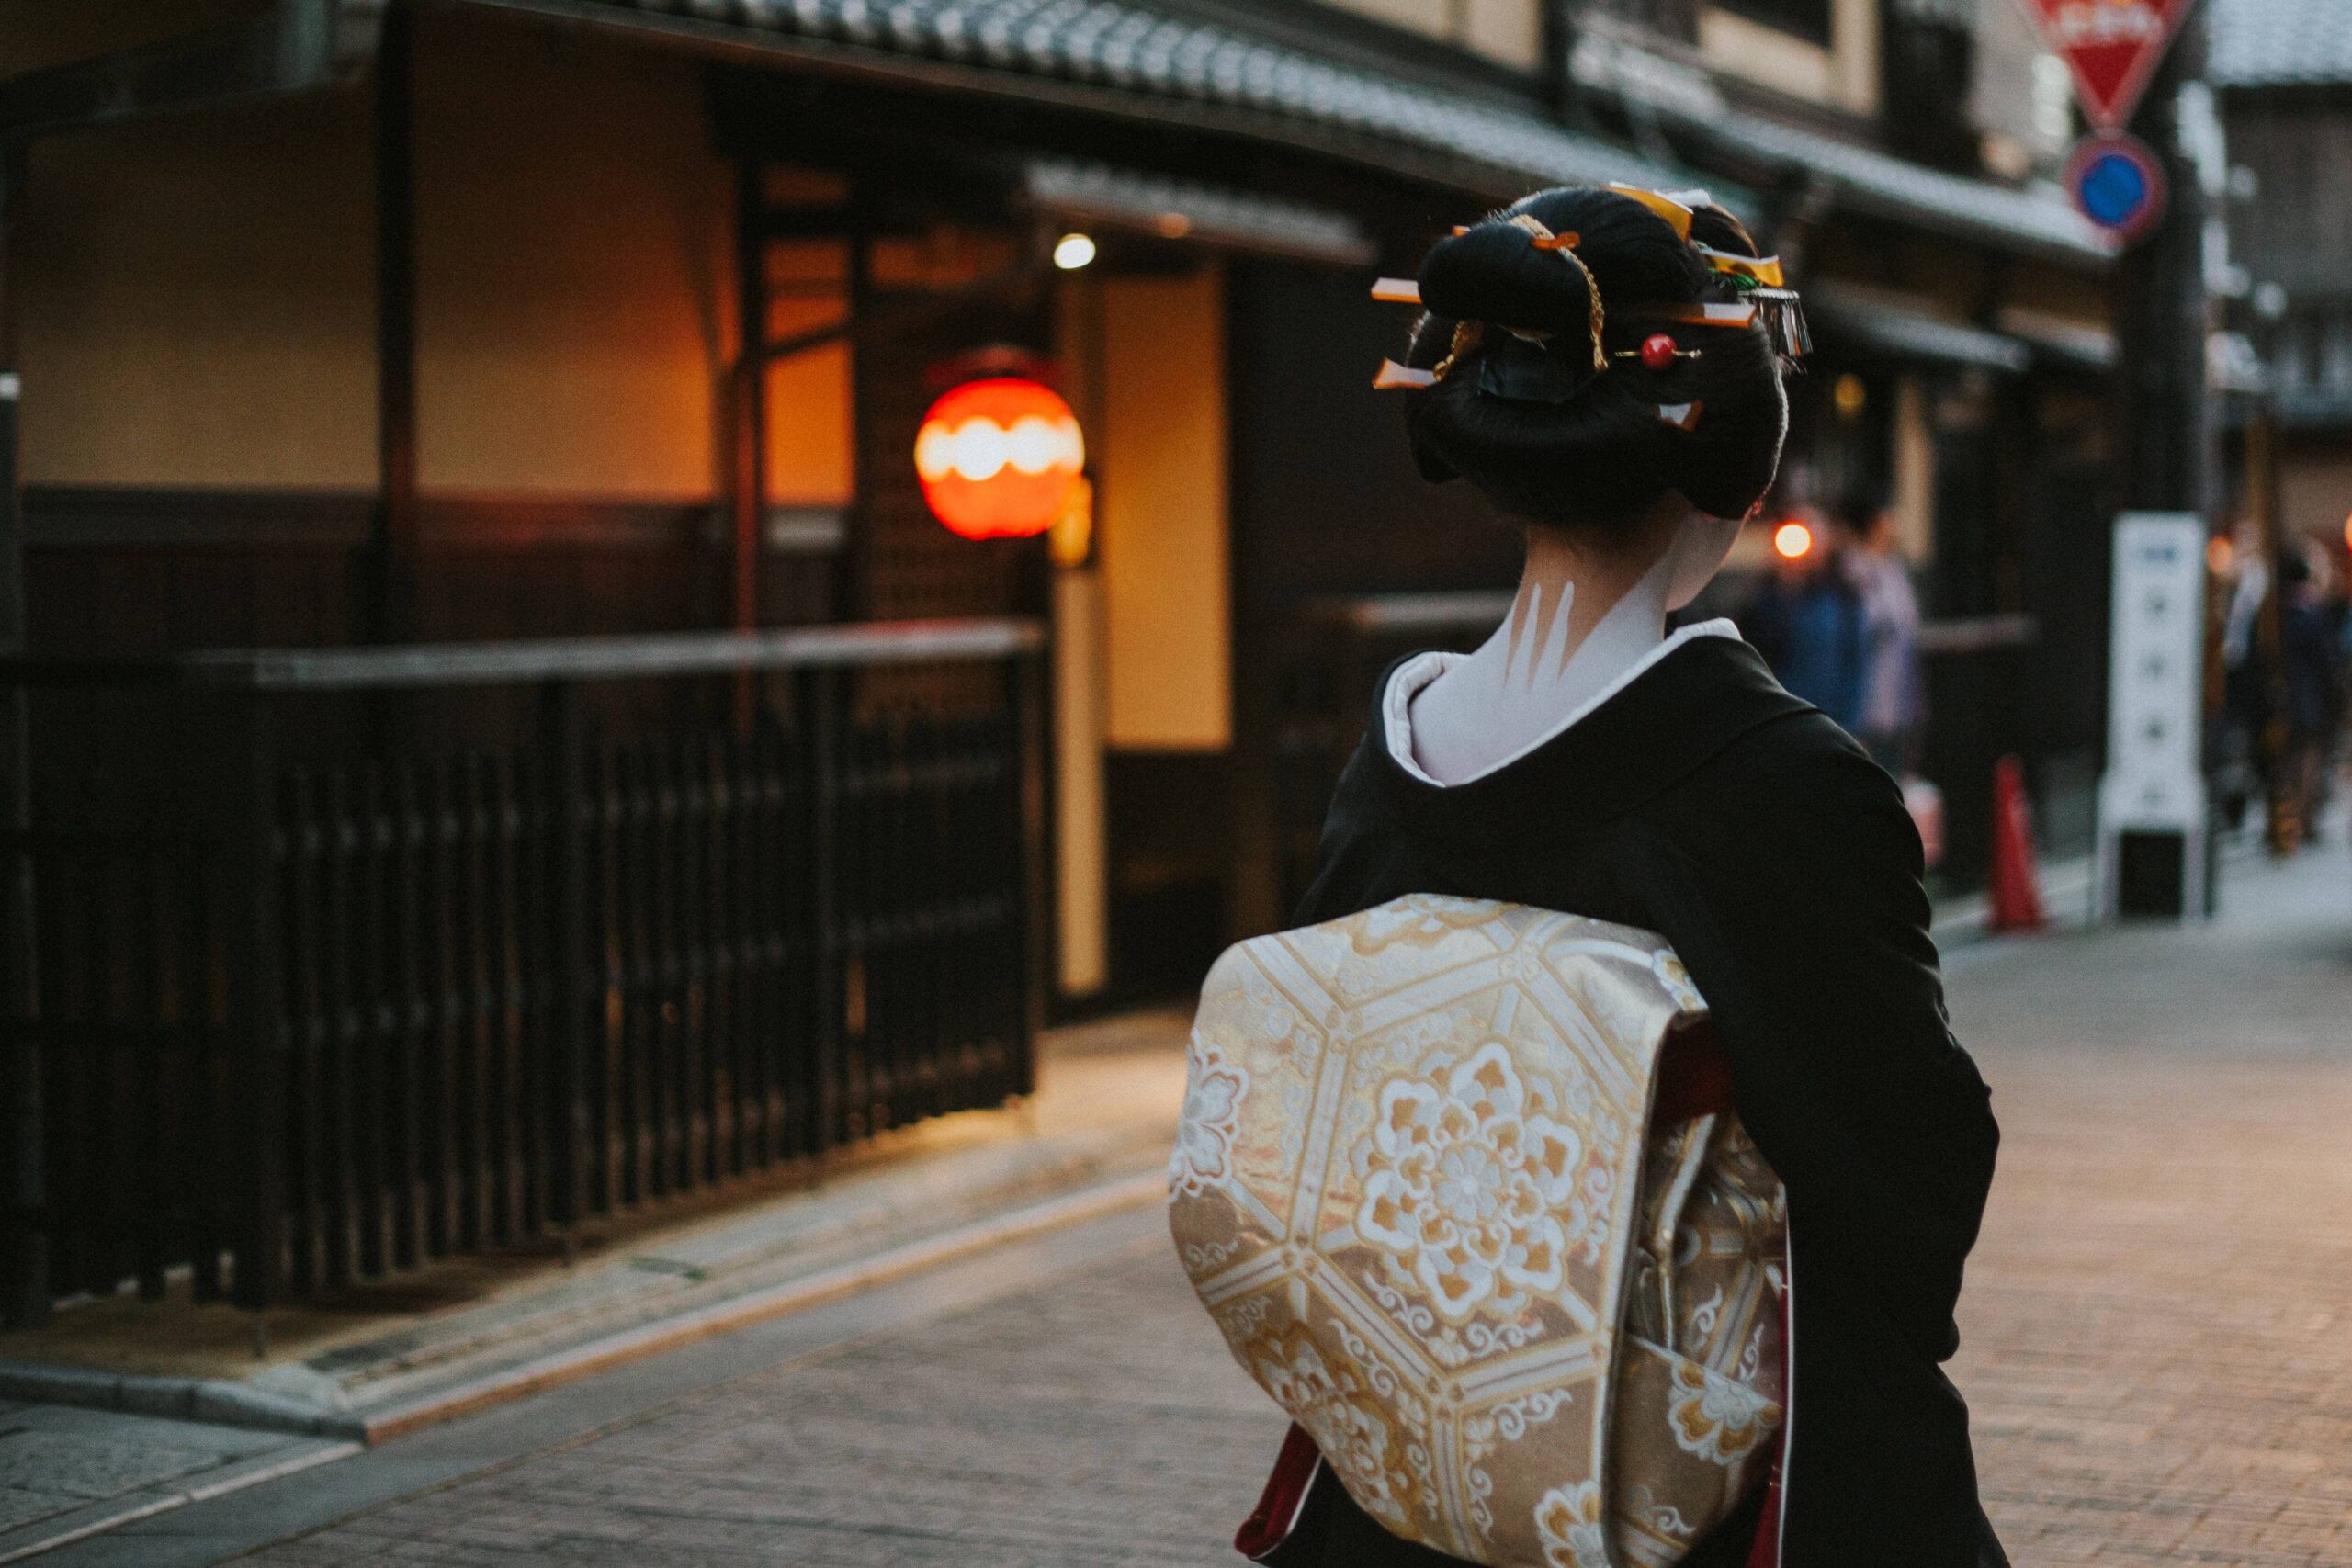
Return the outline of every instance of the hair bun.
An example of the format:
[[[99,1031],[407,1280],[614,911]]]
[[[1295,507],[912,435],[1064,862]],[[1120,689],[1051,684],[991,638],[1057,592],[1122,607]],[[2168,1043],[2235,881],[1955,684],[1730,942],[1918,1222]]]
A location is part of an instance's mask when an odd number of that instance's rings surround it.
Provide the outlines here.
[[[1534,194],[1432,246],[1419,273],[1424,310],[1407,362],[1431,369],[1462,345],[1464,358],[1433,386],[1407,397],[1416,463],[1431,479],[1465,476],[1510,513],[1531,521],[1620,525],[1645,513],[1670,490],[1717,516],[1743,516],[1770,486],[1786,423],[1779,364],[1761,328],[1672,328],[1680,342],[1701,353],[1658,370],[1638,365],[1630,353],[1658,325],[1640,309],[1736,299],[1696,246],[1755,257],[1756,243],[1733,215],[1711,205],[1694,210],[1687,241],[1673,222],[1630,196],[1592,187],[1561,187]],[[1546,336],[1541,350],[1502,333],[1458,337],[1464,321]],[[1661,418],[1661,408],[1700,403],[1697,427],[1680,429]],[[1510,395],[1512,389],[1542,387],[1545,396]],[[1565,247],[1539,243],[1548,235],[1570,242]]]

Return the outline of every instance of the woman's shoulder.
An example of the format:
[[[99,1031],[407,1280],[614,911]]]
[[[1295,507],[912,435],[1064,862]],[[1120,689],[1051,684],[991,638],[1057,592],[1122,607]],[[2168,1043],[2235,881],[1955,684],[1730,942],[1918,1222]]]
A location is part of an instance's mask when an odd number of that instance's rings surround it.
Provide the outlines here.
[[[1703,776],[1690,781],[1708,814],[1724,840],[1760,850],[1800,842],[1827,856],[1867,852],[1913,863],[1919,855],[1919,842],[1899,785],[1858,741],[1828,716],[1808,705],[1779,713],[1748,729],[1715,756]]]

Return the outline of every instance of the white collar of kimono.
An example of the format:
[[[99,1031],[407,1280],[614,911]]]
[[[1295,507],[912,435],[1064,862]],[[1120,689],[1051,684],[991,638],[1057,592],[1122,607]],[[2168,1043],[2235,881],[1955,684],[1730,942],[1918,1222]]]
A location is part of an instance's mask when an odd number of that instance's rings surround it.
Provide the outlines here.
[[[1383,734],[1387,749],[1399,766],[1418,782],[1442,788],[1469,784],[1506,768],[1553,741],[1676,649],[1700,637],[1739,637],[1735,622],[1721,617],[1680,627],[1626,667],[1614,679],[1539,736],[1514,751],[1450,786],[1430,775],[1415,758],[1410,711],[1413,697],[1453,665],[1471,656],[1437,650],[1414,656],[1396,669],[1382,696]]]

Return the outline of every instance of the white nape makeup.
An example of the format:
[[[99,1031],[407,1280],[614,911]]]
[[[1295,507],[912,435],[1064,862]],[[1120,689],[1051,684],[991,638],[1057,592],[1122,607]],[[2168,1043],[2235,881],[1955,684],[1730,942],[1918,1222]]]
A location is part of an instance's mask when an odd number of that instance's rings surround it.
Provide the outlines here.
[[[1399,670],[1395,714],[1408,733],[1409,756],[1400,748],[1398,759],[1436,784],[1462,784],[1496,770],[1565,729],[1666,650],[1665,617],[1694,598],[1719,569],[1738,533],[1739,524],[1701,515],[1675,498],[1619,542],[1540,525],[1529,528],[1527,560],[1511,613],[1486,643],[1470,655],[1430,655]],[[1676,635],[1731,635],[1729,623],[1716,622]]]

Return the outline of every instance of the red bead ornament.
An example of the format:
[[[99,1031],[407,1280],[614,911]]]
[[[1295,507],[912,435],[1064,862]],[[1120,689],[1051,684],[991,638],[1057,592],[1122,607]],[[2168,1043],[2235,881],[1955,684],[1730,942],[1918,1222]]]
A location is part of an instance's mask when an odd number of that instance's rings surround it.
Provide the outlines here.
[[[1639,358],[1644,367],[1653,371],[1662,371],[1672,366],[1678,352],[1676,341],[1668,334],[1660,333],[1651,334],[1644,339],[1639,348]]]

